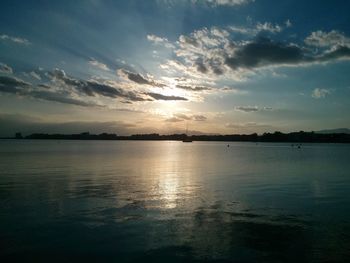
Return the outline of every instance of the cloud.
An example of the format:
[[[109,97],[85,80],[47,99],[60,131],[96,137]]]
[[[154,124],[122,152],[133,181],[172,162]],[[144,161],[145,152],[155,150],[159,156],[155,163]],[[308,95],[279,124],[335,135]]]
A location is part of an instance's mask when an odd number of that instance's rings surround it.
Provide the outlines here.
[[[350,48],[342,46],[336,47],[334,49],[316,54],[309,51],[303,47],[292,44],[287,44],[279,42],[275,42],[267,38],[259,38],[259,39],[244,45],[237,47],[233,55],[227,56],[224,63],[233,70],[240,68],[252,69],[267,66],[288,66],[305,65],[313,63],[320,63],[329,62],[341,59],[350,59]]]
[[[282,26],[281,26],[277,24],[274,25],[274,24],[267,22],[263,23],[258,23],[256,27],[258,31],[265,31],[273,33],[278,33],[282,31],[283,30]]]
[[[50,86],[46,84],[41,83],[37,85],[38,87],[46,89],[51,89],[51,86]]]
[[[174,100],[187,101],[188,99],[183,97],[177,96],[169,96],[157,93],[151,92],[145,92],[147,93],[143,93],[151,97],[156,100],[168,100],[166,101]]]
[[[142,101],[146,100],[143,97],[139,96],[135,93],[130,91],[126,91],[120,88],[113,87],[107,84],[101,83],[94,81],[86,81],[81,89],[84,93],[90,96],[100,95],[106,97],[115,98],[119,97],[127,99],[131,101]]]
[[[32,70],[29,74],[30,76],[38,80],[41,80],[41,76],[35,72],[33,71]]]
[[[0,77],[0,92],[13,93],[17,93],[23,90],[24,89],[31,87],[31,84],[20,79],[15,77],[1,76]]]
[[[254,37],[262,33],[269,33],[276,34],[281,32],[287,28],[293,27],[292,26],[292,24],[289,19],[284,22],[284,24],[274,24],[270,22],[257,22],[255,26],[240,26],[234,25],[228,26],[228,30],[234,33],[238,33],[240,34],[249,36]]]
[[[182,85],[176,85],[177,88],[190,91],[204,91],[211,90],[211,88],[210,87],[200,86],[183,85]]]
[[[229,55],[225,58],[225,64],[234,70],[240,68],[253,68],[265,66],[269,65],[284,64],[297,64],[302,62],[311,61],[311,58],[306,57],[301,48],[295,45],[281,43],[273,41],[267,38],[261,38],[256,39],[256,40],[240,46],[236,46],[233,54]]]
[[[319,88],[315,88],[313,91],[311,96],[316,99],[326,98],[325,97],[330,94],[331,94],[331,91],[327,89]]]
[[[244,112],[256,112],[260,109],[256,106],[236,106],[235,105],[234,110]]]
[[[45,91],[39,91],[33,90],[35,91],[31,91],[28,95],[34,98],[57,102],[61,103],[74,105],[86,107],[103,107],[103,105],[100,105],[94,102],[82,100],[67,96],[65,96],[65,94],[58,93]]]
[[[106,71],[110,71],[110,68],[105,64],[96,60],[93,59],[89,61],[89,64],[102,70]]]
[[[224,28],[213,27],[213,28],[204,28],[194,31],[188,35],[180,35],[176,43],[176,49],[174,49],[174,58],[159,66],[171,74],[182,72],[180,73],[193,79],[201,79],[214,80],[221,76],[239,81],[244,80],[246,75],[251,74],[258,70],[268,67],[307,66],[307,65],[328,63],[346,59],[350,59],[350,42],[348,38],[337,31],[332,31],[328,33],[320,31],[313,33],[305,39],[304,43],[298,45],[289,41],[282,41],[274,40],[274,35],[291,26],[291,22],[287,20],[284,25],[274,24],[269,22],[261,23],[257,23],[255,27],[251,28],[243,28],[232,26]],[[235,32],[246,33],[250,39],[236,40]],[[271,34],[265,34],[262,32],[273,33]]]
[[[245,27],[241,26],[237,26],[234,25],[230,26],[229,25],[228,29],[233,32],[243,34],[250,35],[254,35],[258,32],[254,29],[250,28],[243,26]]]
[[[178,113],[173,115],[173,117],[169,118],[168,118],[164,121],[169,122],[173,122],[190,121],[190,120],[197,121],[206,121],[207,119],[208,118],[203,115],[190,115],[181,113]]]
[[[184,119],[176,117],[170,117],[172,118],[168,118],[164,121],[167,122],[179,122],[184,121]]]
[[[163,38],[152,34],[148,35],[147,34],[147,39],[155,44],[162,45],[166,47],[167,48],[175,48],[175,44],[174,46],[173,44],[169,42],[167,38]]]
[[[305,39],[305,43],[308,45],[318,47],[326,47],[337,46],[350,47],[350,38],[346,37],[341,33],[339,31],[333,30],[329,32],[328,33],[320,30],[318,31],[313,32]]]
[[[182,113],[177,113],[179,114],[175,114],[174,116],[181,119],[186,120],[191,120],[192,118],[193,117]]]
[[[256,0],[203,0],[191,0],[195,3],[201,3],[205,2],[213,6],[238,6],[247,4],[251,2],[253,2]]]
[[[9,66],[5,64],[0,62],[0,73],[11,74],[13,73],[13,69]]]
[[[274,109],[271,107],[263,107],[259,108],[258,106],[235,106],[234,109],[236,111],[246,112],[250,112],[267,111],[271,111]]]
[[[162,83],[154,81],[155,80],[149,79],[148,79],[140,74],[131,72],[123,69],[117,71],[118,74],[125,77],[130,80],[138,84],[144,85],[148,85],[156,87],[165,87],[166,85]]]
[[[27,39],[19,37],[15,37],[4,34],[0,35],[0,40],[9,41],[13,42],[18,44],[29,45],[30,43]]]
[[[285,26],[288,28],[293,26],[293,25],[289,19],[287,19],[285,23]]]
[[[207,119],[208,118],[203,115],[193,115],[193,120],[198,121],[206,121]]]
[[[65,84],[70,87],[71,87],[80,93],[82,93],[88,96],[95,96],[97,95],[112,98],[121,98],[125,99],[129,101],[145,101],[149,99],[147,99],[140,95],[139,95],[132,91],[127,91],[123,89],[110,84],[106,82],[102,83],[95,80],[82,80],[76,79],[66,75],[64,71],[59,69],[55,69],[54,71],[49,73],[53,80],[54,81],[58,81]]]
[[[58,102],[67,104],[71,104],[81,106],[102,106],[92,102],[84,101],[76,98],[71,97],[71,94],[67,92],[59,92],[35,89],[33,85],[29,83],[15,77],[10,77],[0,76],[0,92],[16,94],[23,96],[39,99]],[[39,88],[43,87],[48,90],[50,87],[46,85],[42,84],[37,86]]]

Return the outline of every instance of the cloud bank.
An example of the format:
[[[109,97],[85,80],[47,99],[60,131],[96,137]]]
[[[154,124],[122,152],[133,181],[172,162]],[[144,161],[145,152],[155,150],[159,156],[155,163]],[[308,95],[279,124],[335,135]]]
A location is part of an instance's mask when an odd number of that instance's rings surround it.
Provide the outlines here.
[[[177,41],[172,44],[176,46],[173,59],[159,66],[168,73],[175,72],[195,79],[208,78],[212,78],[216,79],[222,77],[238,79],[242,79],[242,75],[254,72],[269,67],[296,67],[340,61],[341,60],[350,59],[350,39],[340,32],[333,30],[329,32],[315,31],[305,38],[303,42],[299,43],[278,40],[275,35],[292,26],[290,20],[287,20],[284,25],[273,24],[268,22],[258,23],[252,28],[248,28],[233,26],[222,28],[215,27],[196,30],[187,35],[180,35]],[[247,37],[239,40],[238,41],[235,34],[239,32],[243,34]]]

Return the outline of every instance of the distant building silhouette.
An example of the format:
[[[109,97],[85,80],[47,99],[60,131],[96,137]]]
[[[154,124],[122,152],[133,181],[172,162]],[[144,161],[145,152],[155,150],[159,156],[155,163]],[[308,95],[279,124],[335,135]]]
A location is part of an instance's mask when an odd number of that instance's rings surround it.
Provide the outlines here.
[[[18,139],[23,139],[23,137],[21,133],[20,132],[16,132],[18,133],[15,133],[15,138]]]

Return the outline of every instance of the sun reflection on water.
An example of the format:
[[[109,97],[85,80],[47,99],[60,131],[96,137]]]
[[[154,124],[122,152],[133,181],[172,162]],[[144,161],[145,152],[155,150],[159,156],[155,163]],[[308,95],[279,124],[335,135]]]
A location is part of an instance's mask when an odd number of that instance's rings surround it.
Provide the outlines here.
[[[159,197],[159,200],[162,205],[162,208],[167,209],[173,209],[178,207],[183,204],[183,199],[193,195],[192,191],[187,186],[191,183],[193,179],[193,175],[191,171],[187,170],[188,162],[192,162],[191,155],[190,151],[184,151],[183,145],[179,142],[171,142],[171,147],[167,144],[163,144],[160,151],[162,154],[161,161],[158,165],[157,178],[157,193]]]
[[[179,195],[179,179],[176,173],[170,173],[168,174],[164,174],[159,182],[159,194],[164,204],[164,208],[171,209],[176,208],[177,204],[177,200]]]

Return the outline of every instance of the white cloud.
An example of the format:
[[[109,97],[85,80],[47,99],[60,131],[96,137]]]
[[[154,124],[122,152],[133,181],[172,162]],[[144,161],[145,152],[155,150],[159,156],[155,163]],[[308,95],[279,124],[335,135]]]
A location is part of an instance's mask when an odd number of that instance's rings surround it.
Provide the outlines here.
[[[311,46],[322,47],[343,46],[350,47],[350,38],[349,38],[345,36],[341,33],[339,31],[333,30],[329,32],[328,33],[320,30],[313,32],[305,39],[305,43]]]
[[[148,35],[147,34],[147,39],[155,44],[162,45],[167,48],[175,48],[175,46],[171,43],[169,42],[167,38],[163,38],[152,34]]]
[[[173,122],[190,121],[190,120],[202,122],[207,120],[207,117],[203,115],[197,114],[191,115],[182,113],[179,113],[175,114],[171,117],[164,120],[167,122]]]
[[[205,0],[206,2],[215,6],[237,6],[247,4],[251,2],[253,2],[256,0]],[[201,2],[203,1],[195,0],[193,1],[197,3],[199,2]]]
[[[18,37],[10,36],[5,34],[1,34],[3,35],[0,35],[0,40],[11,41],[18,44],[29,45],[30,43],[27,39]]]
[[[35,72],[33,71],[29,73],[32,77],[38,80],[41,80],[41,76]]]
[[[256,34],[256,30],[251,28],[241,26],[237,26],[234,25],[230,26],[228,28],[230,31],[242,34],[249,35],[254,35]]]
[[[263,31],[272,33],[274,34],[282,32],[283,30],[292,26],[292,24],[289,19],[283,24],[274,24],[270,22],[266,22],[262,23],[263,22],[259,22],[254,26],[238,26],[234,25],[228,26],[228,28],[231,32],[238,33],[244,35],[251,36],[255,36],[261,32]]]
[[[277,24],[275,24],[275,25],[269,22],[261,23],[260,22],[256,25],[256,29],[259,31],[267,31],[273,33],[278,33],[282,31],[283,29],[283,27]]]
[[[331,94],[331,91],[327,89],[319,88],[315,88],[312,93],[312,97],[316,99],[319,99],[324,98],[328,95]]]
[[[93,59],[89,61],[89,64],[102,70],[109,71],[110,71],[110,68],[105,64],[94,59]]]
[[[285,23],[285,25],[287,28],[292,27],[292,24],[290,20],[288,18]]]

